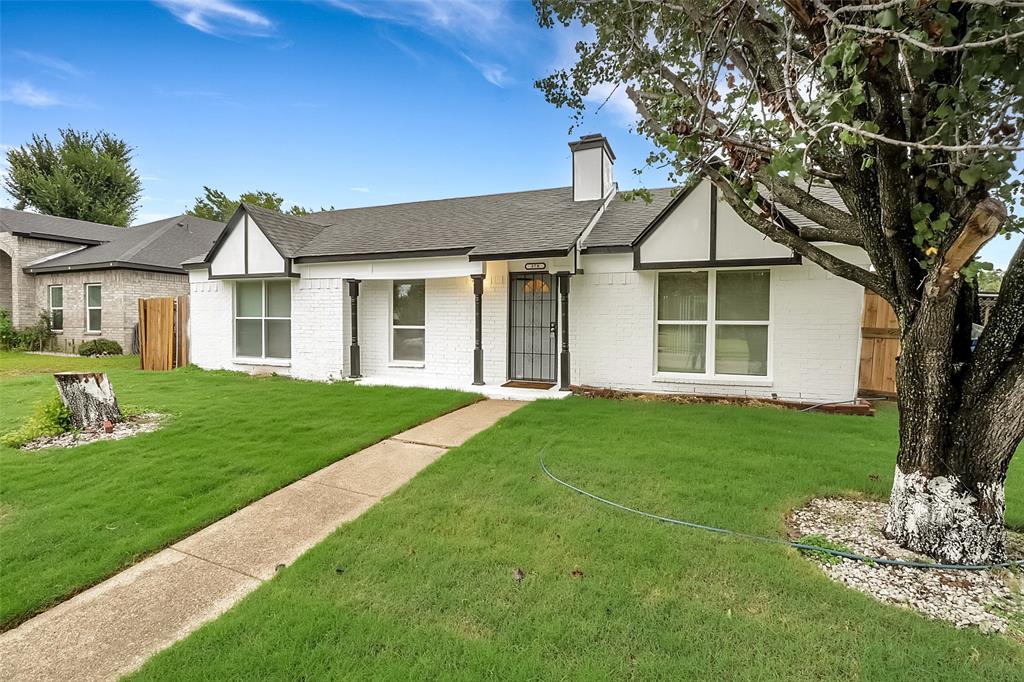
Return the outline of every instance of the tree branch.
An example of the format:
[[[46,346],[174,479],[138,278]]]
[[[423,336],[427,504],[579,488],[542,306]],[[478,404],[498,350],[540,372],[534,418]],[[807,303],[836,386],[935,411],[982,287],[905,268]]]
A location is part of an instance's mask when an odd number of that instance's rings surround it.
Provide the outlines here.
[[[1007,216],[1005,207],[998,200],[986,198],[977,205],[963,229],[943,256],[943,261],[934,288],[929,294],[941,299],[947,295],[955,278],[959,277],[959,271],[972,259],[982,246],[994,237]]]
[[[892,293],[886,282],[876,274],[845,261],[823,250],[783,227],[763,214],[756,213],[736,192],[729,181],[711,164],[703,163],[700,170],[706,174],[719,190],[722,196],[744,221],[772,240],[789,248],[837,276],[853,281],[879,294],[888,300],[892,300]]]
[[[962,393],[966,395],[978,395],[986,391],[1002,373],[1016,355],[1024,355],[1021,348],[1024,343],[1024,241],[1018,247],[1005,272],[999,294],[978,342],[965,374]]]
[[[769,190],[773,199],[821,226],[821,230],[801,228],[801,237],[819,241],[825,240],[860,246],[864,245],[859,223],[853,216],[819,199],[812,194],[778,177],[762,171],[755,178]]]

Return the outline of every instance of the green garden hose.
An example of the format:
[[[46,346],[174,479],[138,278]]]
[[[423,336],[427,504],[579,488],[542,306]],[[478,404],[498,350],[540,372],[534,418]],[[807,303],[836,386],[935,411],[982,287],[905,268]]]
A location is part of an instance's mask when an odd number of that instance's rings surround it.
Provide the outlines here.
[[[587,497],[621,510],[666,523],[770,544],[787,546],[800,550],[817,552],[852,560],[882,565],[926,569],[976,571],[1003,568],[1017,568],[1024,567],[1024,560],[1008,561],[990,564],[947,564],[896,560],[892,559],[867,557],[856,553],[820,547],[813,545],[715,527],[658,515],[633,508],[596,495],[564,481],[558,478],[546,467],[542,451],[539,456],[540,467],[549,478],[558,484]]]

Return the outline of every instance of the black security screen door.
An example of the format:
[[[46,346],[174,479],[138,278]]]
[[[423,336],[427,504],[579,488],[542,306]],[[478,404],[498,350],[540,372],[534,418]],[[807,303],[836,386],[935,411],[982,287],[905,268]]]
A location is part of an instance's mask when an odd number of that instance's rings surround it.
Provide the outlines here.
[[[557,378],[557,311],[556,284],[554,275],[527,273],[511,273],[510,277],[509,348],[509,379],[534,381],[555,382]]]

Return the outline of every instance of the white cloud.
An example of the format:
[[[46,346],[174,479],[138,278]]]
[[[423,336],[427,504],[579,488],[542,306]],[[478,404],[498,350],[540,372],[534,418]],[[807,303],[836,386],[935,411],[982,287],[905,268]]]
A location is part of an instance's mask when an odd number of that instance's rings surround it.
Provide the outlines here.
[[[73,64],[62,59],[48,55],[24,50],[15,50],[14,54],[22,60],[34,63],[61,75],[75,77],[81,77],[83,74],[81,70]]]
[[[507,3],[500,0],[402,0],[386,3],[375,0],[323,0],[327,5],[367,18],[398,25],[425,33],[451,48],[493,85],[503,88],[512,82],[507,67],[496,61],[495,52],[506,55],[522,46],[512,35],[518,27],[506,11]],[[390,38],[385,38],[415,59],[420,60],[410,49]],[[476,56],[484,53],[489,54],[487,58]]]
[[[11,84],[0,93],[0,101],[10,102],[14,104],[36,108],[44,108],[65,105],[64,101],[57,95],[36,87],[32,83],[25,81],[18,81]]]
[[[430,33],[441,33],[464,37],[480,43],[494,44],[504,40],[505,36],[499,29],[507,22],[506,4],[498,0],[403,0],[387,3],[376,0],[325,0],[328,5],[368,18],[396,23]]]
[[[498,87],[505,87],[511,83],[511,79],[508,74],[506,69],[503,65],[475,60],[464,53],[459,54],[471,65],[478,70],[485,80]]]
[[[616,122],[625,127],[633,126],[638,121],[638,112],[626,93],[626,85],[609,83],[600,83],[591,88],[584,100],[589,106],[589,110],[596,113],[598,109],[608,112]],[[568,68],[576,63],[578,56],[575,49],[576,44],[582,41],[586,42],[594,39],[594,30],[592,26],[584,27],[577,23],[569,27],[555,29],[557,36],[557,54],[554,61],[554,69]]]
[[[602,83],[593,87],[584,99],[588,104],[594,107],[595,111],[599,109],[606,110],[612,114],[619,123],[626,126],[636,124],[638,117],[638,113],[634,104],[629,98],[624,85],[614,85],[610,83]]]
[[[371,190],[367,187],[348,187],[349,191],[360,193],[369,193],[370,191]]]
[[[400,51],[409,57],[418,64],[424,64],[424,56],[417,51],[403,42],[395,38],[385,31],[382,30],[378,32],[382,39],[392,44]]]
[[[268,36],[273,34],[275,27],[273,22],[264,15],[254,10],[248,9],[228,0],[155,0],[156,4],[168,10],[181,22],[204,33],[217,36],[233,35]]]

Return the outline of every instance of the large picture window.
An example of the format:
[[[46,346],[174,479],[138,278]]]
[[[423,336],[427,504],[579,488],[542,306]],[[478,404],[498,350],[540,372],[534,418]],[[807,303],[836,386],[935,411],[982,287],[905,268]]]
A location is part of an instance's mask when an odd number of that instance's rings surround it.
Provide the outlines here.
[[[59,285],[51,285],[48,292],[51,328],[54,331],[59,332],[63,330],[63,286]]]
[[[290,359],[290,327],[291,282],[287,280],[252,280],[235,282],[235,355],[244,358]]]
[[[394,280],[393,285],[392,308],[392,361],[422,363],[425,357],[425,280]]]
[[[723,375],[768,376],[770,294],[770,270],[738,270],[733,271],[667,272],[658,275],[657,316],[657,371],[663,373]]]
[[[86,331],[91,332],[100,332],[102,327],[102,288],[100,284],[85,284],[86,293]]]

